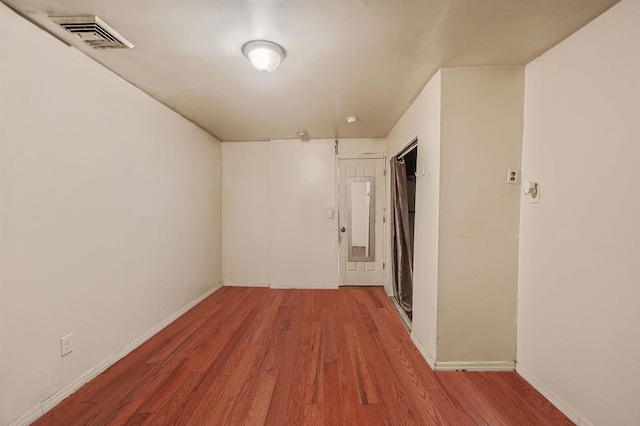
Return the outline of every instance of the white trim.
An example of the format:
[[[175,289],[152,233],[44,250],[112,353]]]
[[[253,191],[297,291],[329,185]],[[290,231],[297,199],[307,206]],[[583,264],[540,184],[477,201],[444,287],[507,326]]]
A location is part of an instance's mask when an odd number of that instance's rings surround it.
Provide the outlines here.
[[[580,418],[577,424],[579,426],[594,426],[593,424],[584,418],[580,416]]]
[[[256,287],[269,288],[269,284],[267,283],[236,283],[226,282],[225,281],[224,286],[231,287]]]
[[[496,372],[509,371],[515,371],[515,361],[482,361],[478,362],[436,362],[434,369],[436,371],[458,371],[462,370],[467,371],[492,371]]]
[[[108,358],[103,361],[85,373],[73,382],[55,393],[43,401],[37,406],[31,409],[8,426],[25,426],[30,424],[50,410],[85,384],[97,376],[145,342],[196,305],[222,287],[222,285],[216,285],[199,297],[155,326]]]
[[[395,157],[399,160],[418,147],[418,136],[416,136],[416,137],[412,139],[412,141],[396,154]]]
[[[421,354],[425,359],[432,370],[435,370],[434,365],[435,367],[435,361],[433,357],[432,357],[413,332],[411,332],[410,337],[416,347]]]
[[[102,368],[103,365],[114,357],[115,355],[102,362],[97,366],[88,371],[75,381],[66,386],[45,400],[41,402],[40,407],[43,414],[49,411],[85,384],[107,369],[111,365],[118,361],[116,360]]]
[[[340,154],[336,155],[337,159],[385,159],[387,154],[383,153],[365,153],[363,154]]]
[[[291,284],[271,284],[269,287],[273,289],[339,289],[339,286],[335,284],[320,285],[320,284],[307,285]]]
[[[333,204],[335,227],[334,225],[335,235],[334,242],[336,271],[338,272],[337,283],[338,289],[342,284],[343,276],[340,272],[340,238],[341,240],[340,224],[340,167],[338,154],[336,154],[334,161],[334,206]]]
[[[387,160],[386,153],[383,158],[383,176],[384,198],[384,202],[382,212],[383,221],[382,228],[382,251],[383,261],[382,280],[387,292],[391,297],[393,294],[393,290],[390,283],[387,278],[391,275],[387,270],[391,270],[391,259],[387,252],[389,248],[387,244],[387,237],[386,233],[387,225],[389,222],[389,212],[387,208],[389,204],[387,189]]]
[[[28,425],[32,423],[39,418],[44,414],[41,405],[37,405],[37,406],[33,408],[12,423],[9,424],[9,426],[17,426]]]
[[[387,282],[384,286],[386,292],[389,297],[395,296],[393,294],[393,290],[391,284],[392,283]]]
[[[386,153],[364,153],[362,154],[340,154],[336,155],[335,168],[335,207],[337,214],[337,223],[336,230],[338,234],[336,240],[338,271],[338,287],[349,286],[383,286],[387,292],[391,294],[386,284],[389,274],[387,264],[387,244],[385,241],[387,223],[387,207],[388,203],[387,194]],[[381,212],[375,214],[374,223],[374,240],[377,239],[375,229],[377,221],[382,221],[382,238],[381,249],[376,243],[376,259],[374,263],[379,264],[378,278],[373,282],[369,282],[358,284],[349,283],[345,284],[345,274],[343,262],[341,258],[342,254],[341,241],[342,239],[340,230],[341,226],[346,226],[342,220],[340,213],[342,209],[341,202],[344,198],[341,192],[341,160],[382,160],[380,164],[376,164],[376,179],[378,174],[377,166],[381,166],[380,172],[382,173],[381,179],[383,196]],[[375,192],[377,192],[380,183],[376,183]],[[376,198],[376,210],[380,201]]]
[[[411,334],[412,330],[412,324],[411,320],[407,314],[402,308],[395,297],[391,297],[389,298],[392,303],[392,304],[395,309],[398,316],[403,323],[408,332]]]
[[[580,426],[593,426],[590,422],[583,417],[571,406],[546,387],[535,377],[518,363],[516,363],[516,372],[521,376],[556,407],[572,421]]]

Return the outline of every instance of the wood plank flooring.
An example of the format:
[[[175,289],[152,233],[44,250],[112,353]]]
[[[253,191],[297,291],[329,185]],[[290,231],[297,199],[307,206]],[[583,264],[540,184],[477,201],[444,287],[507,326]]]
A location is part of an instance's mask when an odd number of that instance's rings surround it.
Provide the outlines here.
[[[416,349],[383,289],[293,290],[223,287],[36,421],[35,425],[437,425],[572,425],[570,421],[516,373],[433,372]]]

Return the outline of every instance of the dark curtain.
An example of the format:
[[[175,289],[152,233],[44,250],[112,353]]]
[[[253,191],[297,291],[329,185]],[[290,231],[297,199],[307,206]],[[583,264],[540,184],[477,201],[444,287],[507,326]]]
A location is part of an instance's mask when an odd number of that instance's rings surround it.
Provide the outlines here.
[[[412,269],[413,261],[409,217],[407,185],[406,167],[404,161],[394,157],[390,160],[391,184],[391,233],[393,289],[394,295],[401,307],[407,312],[411,312],[412,308],[413,273]]]

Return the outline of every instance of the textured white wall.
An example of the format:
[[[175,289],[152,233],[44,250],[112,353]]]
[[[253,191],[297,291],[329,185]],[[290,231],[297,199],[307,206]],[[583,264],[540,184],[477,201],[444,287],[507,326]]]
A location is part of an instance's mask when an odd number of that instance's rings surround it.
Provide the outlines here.
[[[220,215],[220,145],[217,140],[78,52],[47,35],[0,4],[0,424],[5,425],[37,407],[40,403],[109,358],[217,284],[221,276]],[[59,338],[73,332],[74,352],[61,359]]]
[[[518,371],[535,384],[579,424],[610,425],[640,425],[640,273],[638,267],[640,256],[640,189],[638,175],[640,150],[640,1],[624,0],[603,15],[527,66],[526,73],[523,178],[538,181],[541,189],[540,204],[530,204],[526,197],[522,199],[519,287],[518,340]]]

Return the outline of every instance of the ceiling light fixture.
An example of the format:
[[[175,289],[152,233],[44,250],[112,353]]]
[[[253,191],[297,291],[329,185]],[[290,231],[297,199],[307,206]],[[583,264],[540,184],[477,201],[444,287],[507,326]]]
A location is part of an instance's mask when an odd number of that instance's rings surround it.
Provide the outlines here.
[[[263,72],[271,72],[275,70],[286,57],[286,52],[283,47],[273,42],[265,40],[253,40],[244,44],[241,49],[242,52],[252,64],[257,69]]]
[[[351,124],[356,122],[358,119],[358,117],[356,116],[348,116],[350,117],[346,117],[346,119],[347,123]]]

